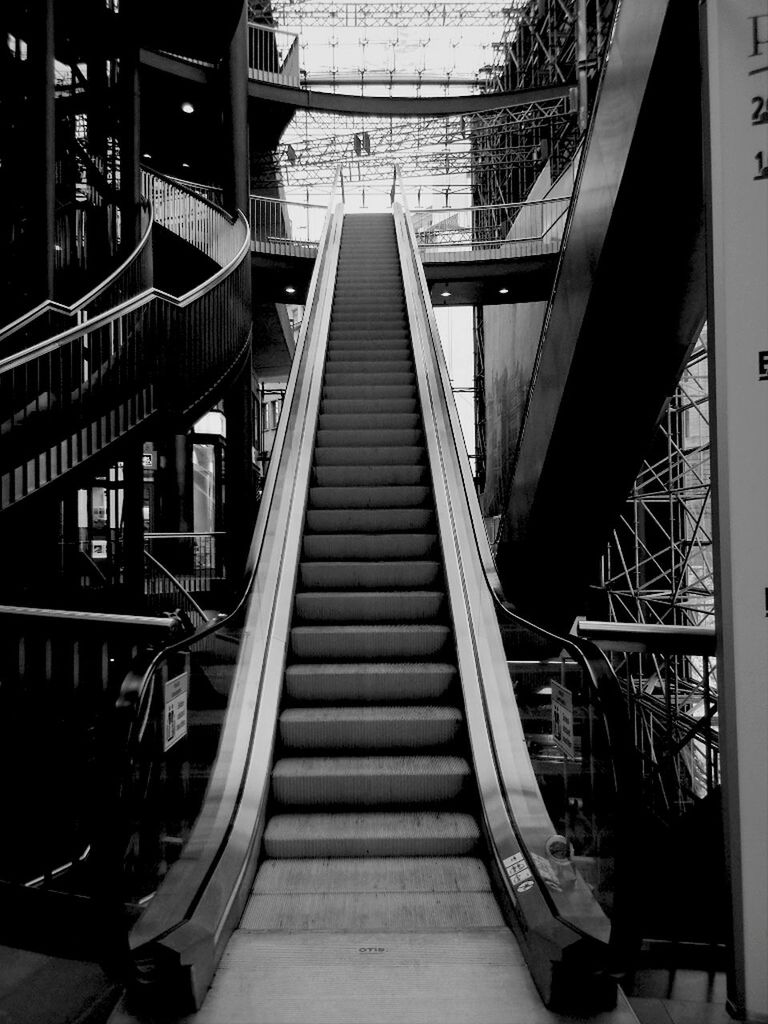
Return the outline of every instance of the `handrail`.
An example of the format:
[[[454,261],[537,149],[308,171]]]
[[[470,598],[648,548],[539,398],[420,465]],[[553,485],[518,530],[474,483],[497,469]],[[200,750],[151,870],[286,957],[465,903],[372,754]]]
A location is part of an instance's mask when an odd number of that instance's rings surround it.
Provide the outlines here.
[[[0,617],[19,618],[35,620],[62,620],[63,626],[70,630],[74,624],[94,627],[102,629],[106,626],[124,627],[128,629],[145,628],[156,628],[160,630],[177,631],[181,625],[180,621],[172,612],[162,616],[152,616],[84,611],[80,610],[60,609],[6,605],[0,605]]]
[[[611,650],[700,655],[714,655],[716,651],[716,633],[714,627],[671,625],[648,623],[607,622],[577,619],[573,626],[576,636],[592,640],[603,650]]]
[[[247,584],[233,612],[206,625],[182,643],[171,645],[155,657],[145,673],[128,675],[117,707],[129,718],[128,737],[132,746],[141,735],[164,664],[168,659],[220,631],[233,631],[246,621],[219,749],[204,807],[186,847],[191,852],[173,867],[133,932],[130,941],[143,965],[152,964],[159,970],[169,966],[170,948],[180,950],[187,942],[192,948],[182,955],[196,962],[186,981],[193,985],[192,1000],[201,999],[245,896],[244,888],[253,872],[260,834],[258,819],[264,805],[258,794],[268,778],[268,759],[276,718],[263,711],[265,702],[275,701],[282,673],[275,662],[286,656],[282,630],[288,629],[293,578],[285,562],[298,557],[298,542],[311,463],[310,437],[314,430],[319,396],[342,223],[342,210],[335,193],[329,206],[302,326],[247,563]],[[293,554],[285,550],[290,537]],[[167,949],[161,948],[171,934]]]
[[[51,299],[46,300],[5,326],[0,331],[0,345],[17,332],[26,328],[32,323],[47,313],[54,312],[63,316],[73,316],[78,313],[87,314],[87,307],[103,295],[129,268],[143,253],[151,237],[153,222],[153,210],[147,201],[142,202],[142,213],[147,215],[140,240],[134,249],[119,266],[103,280],[74,303],[66,305]]]
[[[242,213],[238,213],[238,221],[243,231],[244,239],[234,256],[212,276],[179,297],[152,286],[136,296],[84,323],[60,333],[52,338],[42,341],[19,353],[0,358],[0,372],[20,366],[39,356],[59,348],[78,338],[89,334],[118,320],[127,314],[146,306],[155,300],[159,300],[177,308],[183,308],[193,303],[212,290],[238,266],[250,248],[250,232],[248,222]]]
[[[147,550],[145,548],[144,553],[144,558],[148,562],[167,580],[171,583],[182,600],[189,607],[182,609],[188,613],[191,609],[203,624],[211,621],[211,616],[206,613],[194,598],[173,573],[166,567]]]
[[[143,181],[156,222],[208,255],[219,269],[179,297],[153,286],[91,319],[19,351],[0,358],[0,388],[4,397],[0,430],[6,439],[0,471],[0,502],[5,508],[44,486],[158,413],[160,407],[159,386],[165,387],[165,410],[185,415],[207,400],[246,352],[251,316],[245,301],[250,268],[246,258],[250,248],[249,224],[241,210],[234,219],[209,201],[144,168]]]
[[[467,693],[468,723],[476,758],[485,756],[484,768],[478,759],[478,779],[481,791],[491,794],[485,808],[492,807],[497,817],[488,825],[495,839],[500,875],[505,879],[509,849],[517,848],[537,886],[523,896],[508,883],[511,901],[522,913],[522,930],[545,928],[548,913],[574,933],[610,941],[613,955],[625,953],[621,924],[610,931],[596,902],[573,888],[568,892],[548,884],[552,873],[568,865],[551,854],[551,844],[558,841],[543,805],[527,754],[518,758],[508,747],[515,739],[525,751],[518,714],[510,708],[494,659],[504,655],[492,649],[498,641],[484,629],[483,648],[475,648],[475,661],[462,651],[462,640],[457,636],[458,657],[466,659],[471,691]],[[411,290],[407,292],[414,341],[423,346],[423,365],[417,360],[417,373],[423,376],[426,397],[444,410],[435,437],[428,436],[431,464],[443,467],[445,495],[438,494],[437,477],[432,470],[442,535],[455,538],[457,563],[456,578],[467,596],[472,592],[471,566],[463,561],[459,537],[464,536],[479,557],[483,581],[473,595],[477,603],[465,614],[482,616],[482,593],[514,626],[521,627],[555,645],[555,650],[566,650],[581,666],[603,709],[610,703],[608,722],[612,747],[616,751],[618,783],[630,786],[635,777],[630,762],[621,760],[622,751],[611,727],[626,719],[623,698],[606,658],[590,644],[544,630],[517,615],[505,601],[483,524],[426,282],[403,186],[400,203],[393,208],[402,251],[407,254],[404,276],[413,276]],[[551,996],[551,965],[544,969],[532,953],[528,959],[535,979],[546,999]],[[456,472],[464,495],[458,512],[451,512],[453,499],[447,475]],[[478,735],[490,744],[490,753],[483,753],[481,741],[475,742],[472,718]],[[563,952],[575,940],[564,933],[558,941]],[[522,799],[509,787],[513,779],[526,795]],[[476,642],[471,631],[463,641],[470,649]],[[506,820],[497,816],[500,806],[506,807]],[[430,387],[430,371],[436,375],[434,392]],[[527,824],[517,825],[518,813]],[[442,423],[448,431],[444,444]],[[454,627],[460,622],[454,609]],[[453,557],[446,546],[446,559]]]

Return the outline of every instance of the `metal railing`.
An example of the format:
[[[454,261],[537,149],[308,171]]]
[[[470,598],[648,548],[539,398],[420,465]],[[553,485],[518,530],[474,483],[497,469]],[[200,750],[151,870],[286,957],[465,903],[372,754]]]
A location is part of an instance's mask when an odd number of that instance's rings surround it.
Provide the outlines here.
[[[639,752],[649,804],[660,819],[671,821],[714,792],[720,786],[720,757],[714,628],[655,625],[577,620],[575,627],[577,635],[591,638],[609,657],[624,690],[636,748]]]
[[[147,550],[144,553],[145,564],[144,591],[146,604],[154,613],[172,610],[177,614],[185,616],[194,628],[198,628],[208,622],[211,618],[198,603],[181,580]]]
[[[252,230],[252,247],[254,251],[274,254],[312,257],[316,256],[327,207],[323,205],[290,201],[255,195],[250,197],[250,218]]]
[[[0,330],[0,355],[4,356],[19,352],[76,324],[81,324],[146,289],[150,285],[151,267],[151,247],[152,211],[148,205],[142,205],[140,216],[140,240],[133,252],[106,278],[70,306],[51,300],[42,303]]]
[[[267,25],[248,23],[248,56],[249,76],[256,80],[297,87],[301,86],[299,63],[299,36]]]
[[[453,262],[461,260],[483,260],[535,256],[560,251],[570,198],[559,198],[511,204],[473,207],[462,209],[416,209],[411,213],[422,260],[426,262]]]
[[[170,181],[193,193],[202,197],[212,204],[223,209],[223,188],[217,186],[191,181],[174,176],[168,176]]]
[[[82,865],[94,839],[98,810],[93,807],[99,729],[106,720],[126,673],[132,664],[148,664],[156,650],[183,635],[184,625],[178,615],[152,617],[39,608],[1,606],[0,615],[0,759],[7,761],[0,772],[0,797],[3,803],[5,840],[0,851],[0,880],[28,885],[49,885],[63,866]],[[87,895],[69,879],[68,889]]]
[[[206,532],[149,532],[144,535],[145,545],[150,556],[155,558],[167,569],[171,571],[185,590],[197,595],[210,593],[212,587],[226,579],[226,533],[221,531]]]
[[[248,295],[250,232],[243,214],[234,221],[223,211],[159,175],[144,170],[143,184],[157,222],[209,255],[221,267],[210,279],[178,298],[153,287],[88,321],[18,353],[0,358],[0,508],[7,507],[49,483],[159,412],[186,415],[204,404],[245,351],[252,317],[245,301]]]

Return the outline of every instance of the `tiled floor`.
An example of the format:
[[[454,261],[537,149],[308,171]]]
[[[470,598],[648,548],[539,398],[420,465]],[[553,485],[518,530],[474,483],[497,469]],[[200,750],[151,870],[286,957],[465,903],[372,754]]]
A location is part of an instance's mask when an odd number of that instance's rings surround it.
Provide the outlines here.
[[[732,1024],[732,1019],[726,1009],[726,983],[724,973],[695,970],[663,971],[657,970],[638,970],[629,1000],[641,1024]]]

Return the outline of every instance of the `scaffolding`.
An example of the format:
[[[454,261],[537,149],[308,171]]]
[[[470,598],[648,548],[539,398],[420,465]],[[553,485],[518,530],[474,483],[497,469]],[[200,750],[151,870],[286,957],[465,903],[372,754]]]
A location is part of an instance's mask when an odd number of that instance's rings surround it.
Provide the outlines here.
[[[610,621],[686,627],[714,626],[714,602],[707,335],[705,328],[694,348],[652,445],[614,530],[603,559],[602,591]],[[638,747],[657,777],[659,764],[666,763],[665,803],[679,811],[712,791],[719,782],[719,752],[717,722],[717,667],[714,659],[700,653],[674,654],[629,653],[612,655],[615,669],[625,684]]]

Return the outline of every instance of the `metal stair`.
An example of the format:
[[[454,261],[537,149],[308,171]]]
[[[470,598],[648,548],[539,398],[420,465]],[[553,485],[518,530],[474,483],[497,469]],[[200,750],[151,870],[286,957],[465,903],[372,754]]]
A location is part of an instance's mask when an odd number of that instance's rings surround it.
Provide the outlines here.
[[[435,516],[393,220],[388,214],[345,217],[314,458],[272,780],[270,811],[264,834],[264,855],[240,929],[265,930],[280,928],[406,931],[430,928],[498,927],[502,922],[479,851],[480,829],[474,814],[475,781],[470,763]]]

